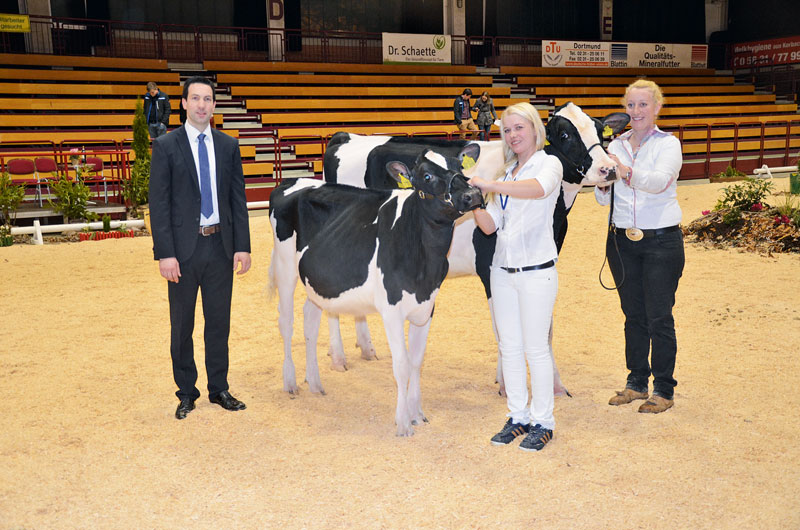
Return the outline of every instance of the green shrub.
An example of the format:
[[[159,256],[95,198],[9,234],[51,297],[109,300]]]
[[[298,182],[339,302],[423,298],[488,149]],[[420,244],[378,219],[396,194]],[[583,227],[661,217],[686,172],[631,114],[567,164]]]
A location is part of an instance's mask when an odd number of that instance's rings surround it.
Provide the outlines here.
[[[82,179],[71,180],[65,175],[60,175],[51,185],[51,191],[56,198],[55,202],[49,199],[48,200],[49,205],[55,212],[63,215],[67,220],[84,221],[92,221],[97,218],[97,214],[88,210],[88,204],[91,196],[91,192],[89,188]]]
[[[733,225],[740,221],[742,217],[741,212],[739,208],[734,207],[725,212],[722,217],[722,221],[727,225]]]
[[[148,127],[143,111],[143,102],[138,98],[133,123],[133,136],[132,149],[135,154],[135,160],[131,168],[130,178],[122,181],[122,194],[130,204],[133,211],[137,211],[139,206],[147,203],[149,199],[149,185],[151,154]]]
[[[16,185],[12,183],[10,175],[5,171],[0,174],[0,214],[2,218],[0,225],[6,224],[10,225],[14,218],[20,203],[24,200],[25,194],[25,189],[24,185]]]
[[[797,204],[793,195],[788,193],[784,195],[784,199],[781,203],[776,206],[776,210],[778,214],[787,216],[788,217],[793,217],[795,212],[797,209]]]
[[[728,167],[722,172],[715,174],[714,177],[721,178],[729,178],[742,177],[746,176],[746,174],[734,168],[729,164]]]
[[[748,177],[740,183],[730,185],[722,189],[723,198],[719,199],[714,209],[719,210],[727,208],[737,208],[741,210],[749,210],[754,204],[759,203],[766,205],[764,199],[771,193],[774,188],[773,182],[766,180],[756,179]]]

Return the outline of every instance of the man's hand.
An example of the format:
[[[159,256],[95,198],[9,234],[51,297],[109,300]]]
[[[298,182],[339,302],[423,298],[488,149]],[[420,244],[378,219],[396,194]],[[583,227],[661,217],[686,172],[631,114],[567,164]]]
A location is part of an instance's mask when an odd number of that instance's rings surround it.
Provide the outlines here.
[[[164,258],[159,260],[159,267],[160,273],[167,281],[178,283],[181,275],[179,263],[177,259],[173,257],[169,258]]]
[[[250,269],[251,265],[251,257],[249,252],[236,252],[233,257],[233,270],[237,271],[237,275],[241,275],[246,273]],[[238,264],[241,264],[241,268],[238,272],[237,269]]]

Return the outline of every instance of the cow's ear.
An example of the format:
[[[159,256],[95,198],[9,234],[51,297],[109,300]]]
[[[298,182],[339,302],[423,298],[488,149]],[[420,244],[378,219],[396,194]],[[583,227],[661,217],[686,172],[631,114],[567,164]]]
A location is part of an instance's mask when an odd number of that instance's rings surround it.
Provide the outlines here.
[[[412,186],[410,179],[411,177],[410,172],[405,164],[399,161],[393,161],[386,164],[386,170],[393,179],[398,183],[398,187],[402,189],[411,188]]]
[[[601,121],[602,128],[604,132],[603,136],[607,137],[612,135],[605,133],[609,128],[613,135],[619,134],[626,126],[630,121],[630,117],[627,113],[616,112],[608,115]]]
[[[458,156],[459,160],[461,161],[462,169],[465,170],[475,165],[480,153],[480,146],[475,143],[470,143],[465,146],[461,151]]]

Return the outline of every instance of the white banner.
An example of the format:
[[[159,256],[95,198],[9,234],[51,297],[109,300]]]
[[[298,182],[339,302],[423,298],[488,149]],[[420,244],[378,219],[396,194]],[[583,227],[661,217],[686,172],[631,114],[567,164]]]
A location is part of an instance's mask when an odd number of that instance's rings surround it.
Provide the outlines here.
[[[451,37],[447,35],[410,34],[382,33],[383,49],[383,64],[400,63],[437,64],[451,64]]]
[[[707,45],[652,43],[629,43],[582,41],[542,41],[542,66],[549,67],[609,67],[632,68],[707,68]]]

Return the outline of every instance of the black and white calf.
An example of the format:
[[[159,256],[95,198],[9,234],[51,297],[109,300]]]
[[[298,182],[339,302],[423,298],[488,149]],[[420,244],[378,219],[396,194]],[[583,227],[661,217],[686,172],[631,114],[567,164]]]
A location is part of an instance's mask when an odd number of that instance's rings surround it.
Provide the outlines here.
[[[546,126],[547,141],[546,152],[558,157],[564,168],[561,193],[554,213],[554,235],[558,249],[562,246],[567,230],[567,216],[583,184],[599,184],[616,180],[616,163],[609,158],[602,145],[603,137],[621,132],[631,118],[625,113],[613,113],[600,120],[589,117],[576,105],[569,103],[555,109]],[[330,140],[324,158],[325,181],[367,187],[384,188],[396,186],[381,169],[381,164],[390,159],[411,160],[423,150],[433,148],[443,153],[455,152],[470,144],[481,145],[480,155],[475,165],[464,170],[466,177],[479,176],[488,179],[496,179],[500,174],[504,163],[502,141],[484,142],[449,141],[415,138],[364,136],[341,132]],[[495,237],[484,235],[476,226],[471,213],[457,222],[448,259],[450,264],[449,276],[478,275],[484,286],[491,310],[492,306],[489,272],[494,253]],[[343,370],[346,366],[336,315],[329,315],[331,357],[334,369]],[[357,343],[364,358],[374,358],[375,354],[365,320],[356,319]],[[566,392],[554,362],[554,393],[561,394]],[[497,373],[500,392],[504,394],[503,379],[498,358]]]
[[[304,311],[304,333],[306,341],[306,378],[313,392],[323,392],[316,357],[316,344],[322,311],[361,316],[376,312],[381,314],[392,355],[393,370],[398,390],[396,415],[397,435],[413,435],[412,423],[426,421],[421,407],[420,372],[436,296],[448,270],[447,256],[456,219],[483,203],[479,189],[470,187],[460,169],[464,156],[478,158],[479,146],[464,147],[458,158],[448,158],[428,150],[418,154],[411,170],[401,161],[390,161],[384,168],[397,182],[414,187],[406,190],[372,190],[305,179],[285,180],[271,193],[270,212],[274,246],[269,274],[271,287],[279,292],[279,325],[284,344],[284,390],[296,394],[297,388],[291,348],[293,320],[293,297],[297,279],[301,280],[307,295]],[[408,350],[404,334],[404,323],[409,320]]]

